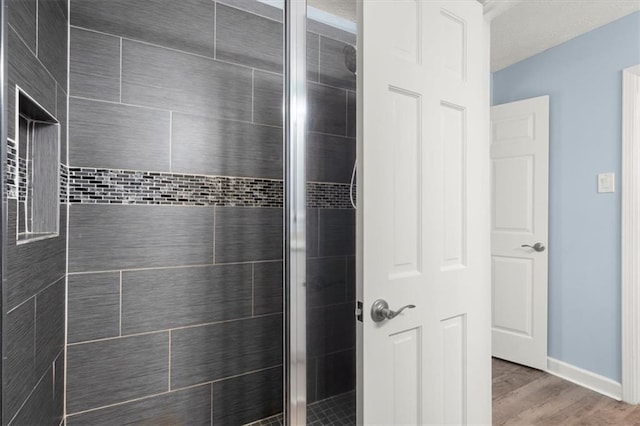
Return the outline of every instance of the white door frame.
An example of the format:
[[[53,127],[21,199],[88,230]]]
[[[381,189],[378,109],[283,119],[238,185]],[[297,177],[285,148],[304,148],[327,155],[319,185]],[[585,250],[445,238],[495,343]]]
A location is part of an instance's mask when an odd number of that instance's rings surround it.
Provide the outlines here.
[[[640,348],[640,261],[640,213],[640,64],[623,70],[622,154],[622,186],[621,267],[622,286],[621,292],[622,336],[622,395],[623,401],[634,404],[640,403]]]

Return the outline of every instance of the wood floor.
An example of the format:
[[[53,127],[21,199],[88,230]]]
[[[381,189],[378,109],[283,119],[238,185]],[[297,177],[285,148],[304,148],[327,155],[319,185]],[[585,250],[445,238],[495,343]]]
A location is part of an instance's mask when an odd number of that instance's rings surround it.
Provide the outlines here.
[[[500,425],[629,425],[640,425],[640,406],[629,405],[612,399],[544,372],[493,358],[493,425]]]

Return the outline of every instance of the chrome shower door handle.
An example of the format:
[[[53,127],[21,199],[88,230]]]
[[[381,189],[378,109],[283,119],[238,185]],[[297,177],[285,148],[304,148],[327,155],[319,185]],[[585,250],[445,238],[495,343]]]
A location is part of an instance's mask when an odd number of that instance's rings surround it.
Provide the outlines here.
[[[531,245],[524,244],[520,247],[526,247],[531,248],[537,252],[542,252],[547,248],[540,242],[536,242],[533,246]]]
[[[377,299],[372,305],[371,312],[371,316],[374,322],[380,322],[386,319],[393,319],[406,309],[410,309],[415,308],[415,305],[406,305],[402,307],[396,311],[390,310],[387,302],[383,299]]]

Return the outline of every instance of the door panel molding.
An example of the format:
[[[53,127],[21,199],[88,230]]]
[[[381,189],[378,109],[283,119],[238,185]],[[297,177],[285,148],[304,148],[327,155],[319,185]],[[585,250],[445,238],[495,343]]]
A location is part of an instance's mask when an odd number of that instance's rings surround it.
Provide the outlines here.
[[[622,280],[621,284],[622,346],[622,397],[625,402],[636,404],[640,403],[640,366],[637,361],[640,357],[640,264],[637,260],[640,256],[640,186],[640,65],[623,70],[622,161],[622,187],[621,272]]]

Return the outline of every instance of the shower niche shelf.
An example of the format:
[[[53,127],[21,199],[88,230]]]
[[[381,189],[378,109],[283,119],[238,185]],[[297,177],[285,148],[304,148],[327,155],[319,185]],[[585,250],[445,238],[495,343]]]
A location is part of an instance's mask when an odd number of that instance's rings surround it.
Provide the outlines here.
[[[59,191],[60,126],[56,118],[18,87],[16,93],[16,103],[17,155],[17,176],[18,194],[17,225],[17,240],[18,244],[59,236]]]

